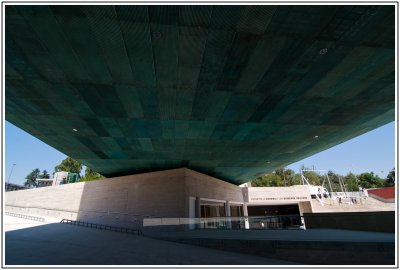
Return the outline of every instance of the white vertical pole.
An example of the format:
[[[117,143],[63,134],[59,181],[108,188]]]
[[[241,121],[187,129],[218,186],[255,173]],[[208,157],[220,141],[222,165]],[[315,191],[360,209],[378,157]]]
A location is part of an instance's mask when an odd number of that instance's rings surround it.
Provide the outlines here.
[[[248,214],[247,203],[244,203],[243,205],[243,209],[245,220],[245,229],[249,229],[249,225]]]

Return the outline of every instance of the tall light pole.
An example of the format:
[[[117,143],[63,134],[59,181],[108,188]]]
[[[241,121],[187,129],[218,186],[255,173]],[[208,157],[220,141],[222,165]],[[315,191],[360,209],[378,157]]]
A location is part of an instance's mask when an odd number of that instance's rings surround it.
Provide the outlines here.
[[[16,164],[12,164],[12,168],[8,178],[7,183],[9,184],[10,179],[13,171],[13,169]]]

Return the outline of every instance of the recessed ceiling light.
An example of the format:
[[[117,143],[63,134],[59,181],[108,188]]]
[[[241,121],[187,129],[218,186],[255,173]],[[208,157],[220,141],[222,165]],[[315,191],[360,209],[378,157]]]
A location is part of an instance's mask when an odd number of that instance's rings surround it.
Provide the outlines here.
[[[327,53],[328,52],[328,48],[323,48],[319,51],[320,55],[323,55]]]
[[[75,132],[79,131],[78,130],[74,128],[72,130]]]
[[[318,138],[320,136],[317,135],[315,136],[314,137],[314,138]]]

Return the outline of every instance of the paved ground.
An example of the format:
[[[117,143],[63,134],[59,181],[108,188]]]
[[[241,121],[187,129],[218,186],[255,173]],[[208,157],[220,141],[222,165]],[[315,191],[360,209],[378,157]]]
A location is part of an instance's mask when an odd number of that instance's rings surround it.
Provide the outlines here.
[[[288,265],[293,263],[285,261],[223,251],[188,245],[152,239],[146,237],[99,230],[51,222],[39,222],[7,216],[4,216],[5,240],[5,265],[231,265]]]
[[[212,230],[197,230],[181,232],[171,232],[166,236],[173,238],[179,237],[180,238],[186,238],[231,239],[260,240],[270,240],[293,241],[309,241],[332,242],[351,242],[386,243],[395,242],[395,234],[374,232],[356,231],[347,230],[325,229],[295,230],[234,230],[236,231],[228,230]],[[150,233],[155,236],[163,234],[154,232],[155,233]]]
[[[158,232],[146,232],[156,239],[167,240],[171,241],[238,253],[255,255],[282,260],[294,261],[306,265],[395,265],[395,234],[344,230],[324,229],[313,229],[311,230],[200,230],[164,233]]]

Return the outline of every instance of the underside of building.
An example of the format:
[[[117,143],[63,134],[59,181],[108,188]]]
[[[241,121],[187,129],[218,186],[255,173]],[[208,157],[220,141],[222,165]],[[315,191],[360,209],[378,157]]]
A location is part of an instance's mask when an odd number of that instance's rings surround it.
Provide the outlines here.
[[[5,5],[5,112],[6,120],[60,151],[107,177],[186,167],[235,184],[239,184],[338,144],[394,120],[395,116],[395,5],[278,6],[266,5],[248,6],[190,5],[168,6],[121,6]]]

